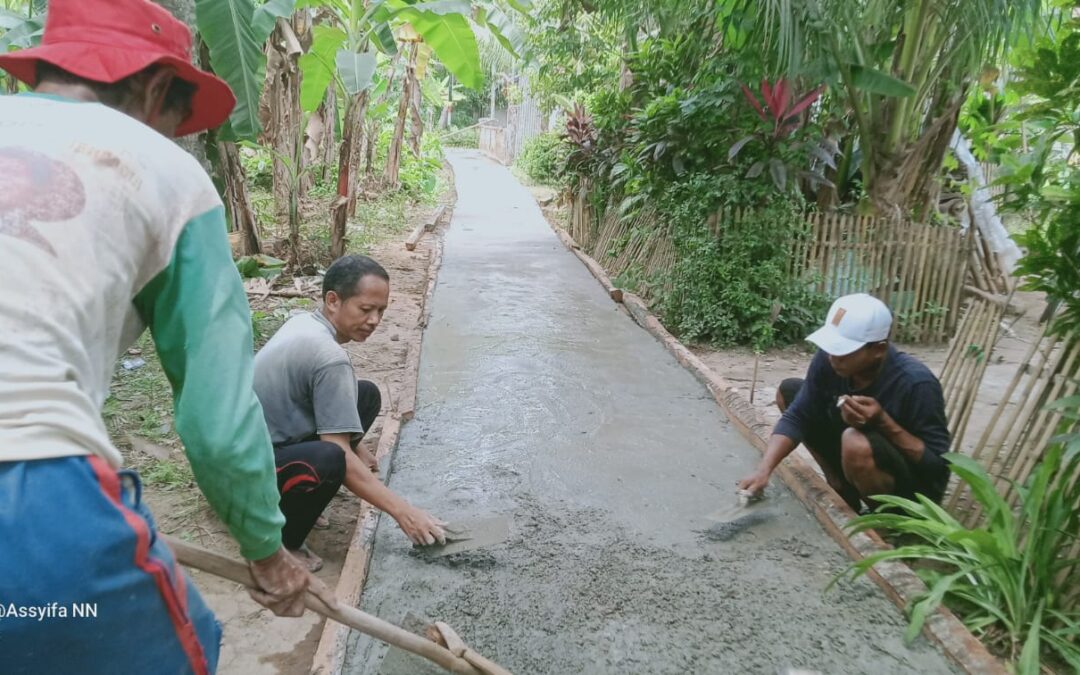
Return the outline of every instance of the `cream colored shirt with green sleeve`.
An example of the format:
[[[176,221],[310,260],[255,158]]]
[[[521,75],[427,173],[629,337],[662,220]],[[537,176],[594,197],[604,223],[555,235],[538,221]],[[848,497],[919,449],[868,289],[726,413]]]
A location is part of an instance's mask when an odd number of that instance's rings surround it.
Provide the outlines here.
[[[252,385],[252,344],[250,310],[228,246],[222,204],[203,167],[173,143],[134,119],[103,106],[32,95],[0,96],[0,300],[0,463],[92,454],[121,467],[123,457],[112,444],[100,416],[116,361],[148,326],[174,392],[175,423],[201,490],[250,560],[269,556],[280,547],[281,515],[270,439]]]

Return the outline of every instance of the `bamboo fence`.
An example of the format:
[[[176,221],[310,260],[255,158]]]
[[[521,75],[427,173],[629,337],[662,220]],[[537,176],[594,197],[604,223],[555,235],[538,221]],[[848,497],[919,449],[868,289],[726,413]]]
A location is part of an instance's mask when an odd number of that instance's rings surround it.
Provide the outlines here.
[[[959,312],[973,257],[974,235],[952,228],[832,213],[807,214],[809,232],[790,245],[789,275],[804,281],[831,298],[858,292],[871,293],[892,307],[898,321],[896,339],[922,343],[945,342],[954,334],[959,318]],[[586,186],[570,198],[569,232],[579,245],[602,264],[613,278],[626,274],[645,286],[635,289],[647,298],[677,261],[670,230],[658,214],[647,210],[634,218],[622,218],[611,208],[598,220],[589,202]],[[721,211],[710,217],[708,224],[714,232],[736,228],[754,216],[753,212]]]
[[[971,457],[980,462],[993,478],[999,492],[1011,506],[1016,507],[1020,498],[1016,486],[1025,484],[1056,434],[1076,427],[1075,423],[1063,423],[1063,417],[1048,406],[1056,400],[1075,395],[1080,387],[1080,339],[1074,335],[1062,337],[1045,332],[1034,342],[994,410],[991,420],[970,452]],[[971,501],[966,485],[959,484],[946,503],[947,509],[966,525],[977,525],[982,514],[979,506]],[[1080,541],[1072,553],[1080,555]]]
[[[961,449],[983,377],[997,341],[1005,305],[976,297],[969,301],[955,336],[950,343],[948,353],[939,377],[945,399],[946,411],[953,448]]]

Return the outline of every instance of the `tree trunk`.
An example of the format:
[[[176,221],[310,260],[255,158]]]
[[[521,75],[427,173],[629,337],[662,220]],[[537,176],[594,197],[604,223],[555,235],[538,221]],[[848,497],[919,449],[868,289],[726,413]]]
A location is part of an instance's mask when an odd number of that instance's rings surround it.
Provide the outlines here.
[[[225,183],[225,202],[233,224],[233,229],[241,232],[241,252],[245,255],[254,255],[260,253],[261,247],[257,230],[257,220],[249,200],[246,188],[246,177],[236,144],[231,142],[219,142],[218,147],[222,177]]]
[[[347,105],[339,154],[338,195],[331,209],[331,255],[335,260],[345,254],[347,242],[347,225],[350,201],[355,197],[356,183],[353,156],[358,150],[355,136],[362,134],[362,123],[368,100],[367,92],[363,92],[352,97]]]
[[[335,142],[338,110],[335,90],[332,86],[327,89],[327,95],[323,104],[324,122],[324,131],[321,148],[321,180],[325,182],[337,148]]]
[[[409,107],[410,129],[409,144],[415,158],[419,158],[421,154],[421,147],[424,125],[421,113],[421,105],[422,97],[419,81],[415,74],[415,69],[413,75],[409,78],[410,84]],[[452,112],[453,103],[451,102],[449,107]],[[449,121],[450,115],[447,116]]]
[[[393,135],[388,153],[387,164],[384,173],[384,179],[388,186],[396,190],[399,186],[399,177],[401,154],[401,150],[404,140],[405,127],[413,98],[413,85],[417,50],[415,42],[410,52],[409,60],[405,68],[405,74],[400,102]]]
[[[888,216],[914,217],[918,220],[924,220],[928,217],[939,188],[938,179],[944,157],[957,125],[958,114],[965,97],[961,94],[949,98],[931,106],[917,140],[899,148],[894,156],[884,157],[873,163],[870,176],[864,176],[871,201],[876,211]]]
[[[299,189],[299,172],[301,168],[301,156],[296,153],[297,139],[302,135],[300,100],[300,75],[298,60],[304,51],[291,25],[280,18],[270,40],[272,49],[268,59],[268,72],[274,72],[270,93],[271,124],[268,130],[274,150],[273,165],[273,189],[276,211],[280,215],[288,213],[293,192]]]

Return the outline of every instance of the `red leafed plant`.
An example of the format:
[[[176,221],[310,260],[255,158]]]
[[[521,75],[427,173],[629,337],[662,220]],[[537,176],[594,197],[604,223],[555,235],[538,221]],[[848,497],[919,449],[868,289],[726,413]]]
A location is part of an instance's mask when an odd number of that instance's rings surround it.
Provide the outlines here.
[[[728,153],[729,160],[734,160],[748,143],[757,140],[763,147],[764,157],[752,163],[746,173],[747,178],[756,178],[764,173],[766,169],[777,188],[782,191],[797,184],[789,176],[797,176],[807,181],[811,185],[832,185],[823,174],[824,167],[836,169],[834,158],[838,151],[835,142],[824,138],[818,143],[804,143],[788,144],[783,141],[801,126],[800,116],[820,97],[825,87],[820,87],[795,99],[790,82],[781,78],[774,83],[763,80],[761,86],[762,103],[746,85],[741,85],[744,95],[762,121],[773,126],[771,130],[763,130],[741,138],[732,145]],[[809,166],[795,159],[800,155],[809,157]]]
[[[799,127],[798,116],[817,100],[824,90],[822,86],[806,94],[792,105],[792,88],[790,82],[784,79],[779,79],[773,85],[764,79],[761,84],[761,92],[764,103],[764,108],[755,95],[745,84],[741,85],[744,94],[761,119],[767,122],[771,119],[774,125],[773,138],[779,138],[788,135]]]

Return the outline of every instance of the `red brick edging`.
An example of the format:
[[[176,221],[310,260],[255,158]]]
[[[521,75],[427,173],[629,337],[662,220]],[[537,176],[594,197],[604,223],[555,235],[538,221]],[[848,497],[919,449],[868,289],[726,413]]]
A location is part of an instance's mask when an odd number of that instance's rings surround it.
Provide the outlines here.
[[[621,302],[633,319],[660,342],[708,389],[734,426],[754,447],[763,452],[772,428],[733,385],[715,372],[673,336],[649,310],[645,302],[633,294],[616,289],[599,263],[582,251],[566,231],[552,223],[552,228],[564,245],[580,259],[616,302]],[[791,454],[777,469],[777,475],[817,519],[828,534],[856,561],[890,547],[873,531],[848,536],[844,531],[855,514],[807,462],[796,454]],[[923,632],[951,660],[970,675],[1005,675],[1007,669],[948,609],[941,607],[927,618]],[[898,562],[881,562],[867,574],[899,608],[904,609],[915,596],[926,591],[926,586],[905,563]]]

